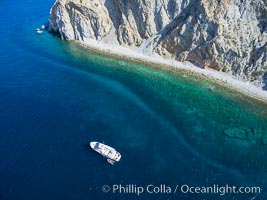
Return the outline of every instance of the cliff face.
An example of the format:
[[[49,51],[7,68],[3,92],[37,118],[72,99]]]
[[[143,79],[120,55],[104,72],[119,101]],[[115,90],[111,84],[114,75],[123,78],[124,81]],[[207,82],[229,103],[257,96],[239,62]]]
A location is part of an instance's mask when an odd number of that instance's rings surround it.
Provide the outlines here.
[[[204,68],[212,68],[217,70],[231,73],[245,80],[251,81],[259,85],[264,83],[264,76],[267,72],[267,4],[265,0],[216,0],[212,1],[206,0],[57,0],[51,9],[50,27],[50,31],[59,33],[62,39],[87,41],[91,39],[97,40],[109,44],[116,44],[132,48],[134,47],[147,54],[156,53],[166,58],[174,58],[180,61],[189,61],[198,66]]]

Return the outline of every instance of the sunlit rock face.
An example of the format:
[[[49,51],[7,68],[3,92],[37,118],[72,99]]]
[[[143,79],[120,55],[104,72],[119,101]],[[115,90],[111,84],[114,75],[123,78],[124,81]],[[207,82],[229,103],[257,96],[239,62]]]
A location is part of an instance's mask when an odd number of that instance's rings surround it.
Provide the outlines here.
[[[198,67],[207,68],[211,68],[230,73],[244,80],[250,81],[260,86],[264,86],[264,79],[263,77],[267,70],[267,3],[262,0],[217,0],[213,1],[205,0],[57,0],[51,9],[50,27],[50,31],[58,33],[62,39],[73,40],[78,40],[87,42],[93,39],[111,45],[115,44],[132,48],[149,55],[156,53],[165,58],[173,58],[180,61],[189,61]]]

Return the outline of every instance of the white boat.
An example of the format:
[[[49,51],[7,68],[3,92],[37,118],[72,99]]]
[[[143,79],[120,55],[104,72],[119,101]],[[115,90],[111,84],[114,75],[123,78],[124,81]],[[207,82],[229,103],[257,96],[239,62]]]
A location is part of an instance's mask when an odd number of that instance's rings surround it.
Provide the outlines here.
[[[42,34],[44,32],[38,28],[36,30],[37,35],[38,34]]]
[[[121,157],[121,154],[120,153],[116,151],[117,150],[107,145],[103,144],[99,142],[90,142],[90,144],[91,148],[100,154],[104,157],[108,159],[107,160],[110,164],[114,164],[115,160],[116,162],[120,161]]]

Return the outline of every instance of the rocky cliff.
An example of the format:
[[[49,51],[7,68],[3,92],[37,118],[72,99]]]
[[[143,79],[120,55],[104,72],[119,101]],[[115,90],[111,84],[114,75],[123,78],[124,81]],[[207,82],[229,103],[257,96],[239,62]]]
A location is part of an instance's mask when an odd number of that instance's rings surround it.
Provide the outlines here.
[[[147,54],[155,53],[167,58],[173,58],[180,61],[190,61],[195,65],[202,68],[212,68],[221,71],[230,73],[244,80],[253,82],[258,85],[264,86],[264,77],[267,73],[267,4],[266,0],[155,0],[57,0],[50,11],[51,16],[49,29],[53,32],[58,33],[62,39],[71,40],[89,41],[92,39],[105,43],[112,44],[116,44],[136,49]]]

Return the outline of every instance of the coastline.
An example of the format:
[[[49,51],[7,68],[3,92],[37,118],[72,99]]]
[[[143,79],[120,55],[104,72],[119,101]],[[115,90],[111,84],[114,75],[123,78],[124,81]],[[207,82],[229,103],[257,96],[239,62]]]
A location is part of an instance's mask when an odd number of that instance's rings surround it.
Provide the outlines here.
[[[121,46],[111,44],[111,45],[101,43],[101,42],[93,40],[89,40],[85,42],[77,41],[72,41],[86,48],[92,49],[102,54],[107,54],[105,55],[113,56],[127,60],[140,61],[145,63],[161,65],[167,67],[190,72],[196,75],[203,76],[211,80],[223,85],[228,88],[230,88],[240,93],[261,101],[267,104],[267,92],[257,87],[249,82],[245,82],[236,78],[232,75],[221,72],[211,69],[204,69],[197,67],[192,64],[188,62],[181,62],[171,59],[165,59],[159,56],[160,55],[153,54],[153,56],[147,55],[141,53],[136,50],[128,48]]]

